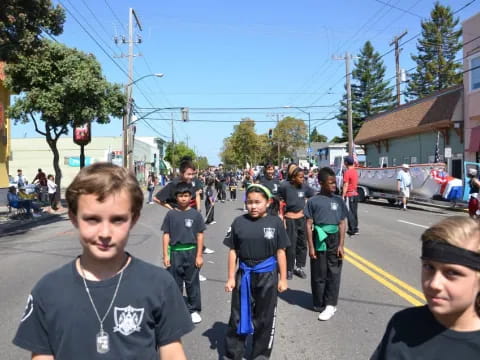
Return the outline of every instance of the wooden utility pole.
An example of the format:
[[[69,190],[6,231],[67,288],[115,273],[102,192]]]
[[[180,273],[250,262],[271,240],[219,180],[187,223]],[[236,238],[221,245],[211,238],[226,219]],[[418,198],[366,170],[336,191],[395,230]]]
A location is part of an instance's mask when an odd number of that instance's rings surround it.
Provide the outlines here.
[[[408,32],[406,29],[404,32],[399,35],[394,37],[394,38],[390,44],[390,46],[395,45],[395,51],[396,73],[396,88],[397,105],[398,107],[401,103],[401,90],[400,88],[401,82],[400,57],[400,53],[402,49],[399,48],[399,40],[407,34]]]
[[[172,154],[171,158],[172,162],[171,167],[172,165],[172,174],[174,178],[176,173],[175,160],[175,150],[174,131],[174,117],[172,112],[171,115],[171,131],[172,149]]]

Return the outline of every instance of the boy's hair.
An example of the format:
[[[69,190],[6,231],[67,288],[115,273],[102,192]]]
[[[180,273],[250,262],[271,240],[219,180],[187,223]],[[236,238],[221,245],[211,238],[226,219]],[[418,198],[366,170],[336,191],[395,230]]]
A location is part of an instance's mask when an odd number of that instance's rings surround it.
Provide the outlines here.
[[[100,162],[84,168],[78,173],[72,182],[68,187],[66,191],[66,198],[69,210],[75,215],[77,214],[79,196],[92,194],[97,195],[97,201],[102,202],[110,195],[125,190],[129,194],[131,203],[131,211],[134,218],[139,218],[143,203],[143,193],[134,175],[126,169],[110,163]]]
[[[184,157],[181,162],[180,165],[179,170],[181,174],[185,173],[187,169],[197,170],[191,158],[189,157]]]
[[[51,174],[48,174],[47,179],[53,178],[55,177]]]
[[[422,235],[421,238],[421,242],[432,241],[436,241],[450,244],[457,247],[464,248],[472,244],[474,247],[474,252],[480,253],[480,223],[468,217],[458,216],[453,216],[445,219],[427,229]],[[480,317],[480,291],[476,298],[475,307],[476,312]]]
[[[275,168],[274,164],[270,161],[269,161],[265,163],[264,168],[264,172],[265,172],[267,168]]]
[[[188,184],[184,182],[180,182],[176,185],[175,189],[175,193],[174,191],[175,196],[180,195],[178,194],[183,194],[188,193],[191,197],[192,195],[191,190],[191,186]]]
[[[318,179],[319,183],[326,183],[329,177],[335,177],[335,172],[329,167],[324,167],[320,169],[318,173]]]

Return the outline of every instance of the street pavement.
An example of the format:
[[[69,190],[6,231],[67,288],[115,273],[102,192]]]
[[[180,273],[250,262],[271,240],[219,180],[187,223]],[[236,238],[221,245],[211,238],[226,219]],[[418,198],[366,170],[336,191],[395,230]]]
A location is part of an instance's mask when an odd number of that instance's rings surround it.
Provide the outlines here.
[[[423,304],[420,289],[420,234],[428,227],[445,217],[459,214],[448,210],[415,205],[405,212],[390,206],[383,200],[359,205],[360,234],[346,239],[347,256],[344,262],[338,311],[330,321],[322,322],[317,320],[318,314],[311,310],[310,282],[295,277],[289,284],[289,290],[279,296],[276,333],[272,359],[304,360],[317,359],[368,359],[379,342],[389,319],[394,313],[406,307]],[[0,358],[6,360],[31,359],[28,353],[15,347],[11,343],[30,290],[42,275],[73,259],[81,251],[76,233],[66,216],[57,216],[31,226],[17,227],[9,231],[4,229],[0,239],[0,254],[2,258],[0,265]],[[223,341],[230,310],[230,294],[224,293],[227,265],[227,249],[221,242],[234,217],[243,214],[241,199],[233,202],[218,203],[215,207],[215,219],[217,223],[208,227],[205,238],[207,246],[215,250],[214,254],[204,256],[204,267],[201,272],[208,280],[201,283],[203,309],[202,313],[203,321],[195,327],[194,331],[183,338],[184,345],[188,358],[201,360],[218,359],[223,352]],[[157,205],[145,205],[140,220],[132,232],[127,249],[132,255],[161,266],[161,234],[160,227],[166,210]]]

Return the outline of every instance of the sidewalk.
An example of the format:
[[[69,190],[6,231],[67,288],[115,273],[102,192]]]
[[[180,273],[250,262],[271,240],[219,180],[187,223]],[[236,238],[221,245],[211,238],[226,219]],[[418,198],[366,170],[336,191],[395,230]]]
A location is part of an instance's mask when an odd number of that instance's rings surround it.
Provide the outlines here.
[[[46,223],[55,219],[64,218],[68,212],[68,208],[61,208],[55,212],[50,212],[42,211],[38,217],[16,216],[12,216],[7,206],[0,206],[0,236],[6,234],[15,232],[22,229],[30,229],[34,226],[38,224]]]

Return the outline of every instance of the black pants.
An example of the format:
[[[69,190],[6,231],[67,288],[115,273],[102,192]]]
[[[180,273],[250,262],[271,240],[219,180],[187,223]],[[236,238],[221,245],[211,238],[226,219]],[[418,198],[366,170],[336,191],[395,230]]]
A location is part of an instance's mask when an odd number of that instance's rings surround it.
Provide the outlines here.
[[[258,360],[271,358],[270,357],[273,346],[277,300],[277,295],[278,273],[276,268],[274,271],[265,273],[251,273],[251,300],[253,323],[254,328],[252,356],[249,358]],[[240,318],[240,297],[241,269],[236,273],[236,286],[232,294],[231,309],[231,313],[225,340],[225,353],[226,358],[236,360],[242,360],[245,350],[245,346],[247,335],[241,335],[237,334],[237,328]]]
[[[205,209],[207,216],[206,221],[204,221],[208,224],[214,221],[214,206],[208,201],[206,201],[205,204]]]
[[[197,249],[182,251],[171,251],[170,258],[171,265],[168,270],[175,280],[182,294],[183,294],[183,286],[185,282],[186,293],[187,295],[186,303],[188,310],[191,312],[201,311],[201,299],[199,275],[199,269],[195,266],[195,262]]]
[[[216,188],[217,192],[217,196],[218,200],[223,201],[227,200],[226,199],[226,186],[225,182],[220,182],[217,186]]]
[[[348,233],[352,234],[357,232],[359,231],[358,226],[358,196],[350,196],[352,197],[347,197],[347,207],[349,211],[348,212]]]
[[[313,302],[313,307],[323,308],[329,305],[336,306],[338,301],[342,264],[342,259],[337,257],[337,251],[339,243],[339,234],[329,234],[326,239],[327,251],[316,252],[317,259],[310,259],[311,283]]]
[[[232,200],[236,200],[236,189],[230,189],[230,199]]]
[[[305,267],[306,263],[307,249],[305,234],[305,218],[304,217],[297,219],[292,219],[286,218],[286,230],[290,240],[290,247],[286,248],[287,264],[287,271],[293,271],[294,267]]]

